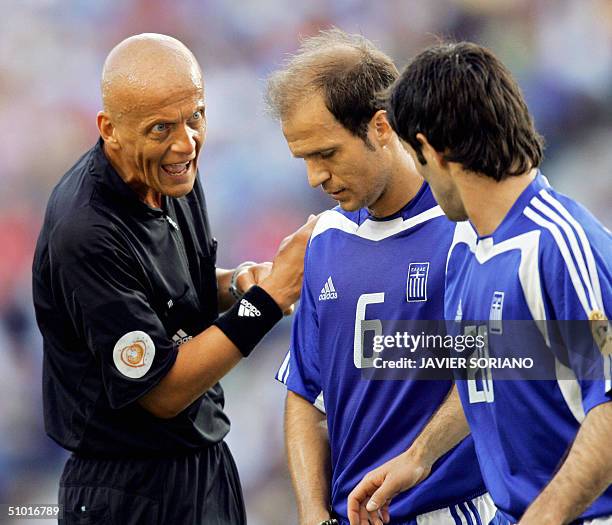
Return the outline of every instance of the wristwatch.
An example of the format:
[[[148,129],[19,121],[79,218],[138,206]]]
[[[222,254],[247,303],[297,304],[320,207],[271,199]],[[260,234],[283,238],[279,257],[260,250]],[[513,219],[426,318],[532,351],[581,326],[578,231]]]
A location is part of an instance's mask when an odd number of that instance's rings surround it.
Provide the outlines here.
[[[229,292],[236,300],[240,300],[244,294],[244,292],[241,292],[237,287],[237,278],[240,272],[246,268],[258,264],[253,261],[245,261],[236,267],[233,272],[230,281]]]

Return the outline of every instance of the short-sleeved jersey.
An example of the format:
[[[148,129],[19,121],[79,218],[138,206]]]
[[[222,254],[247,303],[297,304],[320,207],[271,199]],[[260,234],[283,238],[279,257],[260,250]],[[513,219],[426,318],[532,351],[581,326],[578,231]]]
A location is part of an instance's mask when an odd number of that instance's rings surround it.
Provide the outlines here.
[[[463,319],[461,330],[487,330],[487,357],[503,359],[523,355],[528,344],[532,355],[539,359],[540,375],[546,371],[545,380],[502,380],[500,369],[490,368],[476,377],[457,382],[487,488],[497,507],[516,522],[555,473],[572,443],[586,413],[598,404],[610,401],[610,358],[601,354],[591,338],[579,336],[568,320],[587,320],[594,310],[610,315],[612,304],[612,236],[584,207],[552,189],[540,173],[522,193],[493,235],[479,238],[468,222],[458,225],[448,261],[445,315],[447,319]],[[612,490],[608,490],[583,515],[583,519],[612,514]],[[580,368],[589,355],[601,370],[589,379]],[[544,355],[536,351],[536,346],[544,348]],[[552,345],[553,337],[560,341],[560,345]],[[471,322],[481,326],[467,326]]]
[[[348,494],[369,471],[407,449],[448,394],[452,385],[451,381],[399,380],[367,380],[362,378],[363,367],[370,366],[360,345],[360,321],[365,320],[439,320],[443,318],[444,280],[446,261],[455,226],[446,218],[434,199],[428,185],[424,183],[417,195],[396,215],[377,221],[364,209],[350,213],[337,208],[324,213],[316,225],[306,254],[304,279],[300,304],[294,320],[290,349],[276,376],[287,388],[301,396],[326,413],[332,462],[331,500],[334,511],[345,518]],[[412,489],[396,497],[390,506],[393,523],[403,523],[420,514],[464,501],[485,492],[470,437],[437,462],[430,477]],[[418,278],[419,286],[408,286],[414,275]]]
[[[174,454],[219,442],[229,430],[229,421],[223,411],[223,392],[218,384],[173,419],[158,419],[135,402],[159,383],[174,363],[181,344],[210,326],[218,315],[215,261],[216,243],[210,234],[202,188],[197,180],[192,192],[182,198],[164,198],[163,209],[154,209],[141,202],[110,165],[99,141],[60,181],[50,197],[33,264],[33,292],[37,321],[44,338],[43,391],[46,432],[64,448],[85,455],[104,457]]]

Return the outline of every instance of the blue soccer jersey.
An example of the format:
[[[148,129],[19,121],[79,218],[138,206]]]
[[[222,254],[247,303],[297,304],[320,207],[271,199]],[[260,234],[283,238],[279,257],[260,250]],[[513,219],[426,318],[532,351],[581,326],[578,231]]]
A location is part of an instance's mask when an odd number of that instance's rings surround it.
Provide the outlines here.
[[[333,509],[339,516],[346,517],[348,494],[369,471],[406,450],[445,398],[453,384],[449,381],[414,381],[366,380],[362,378],[363,369],[373,364],[362,347],[360,328],[362,320],[443,320],[445,267],[455,225],[446,218],[434,199],[428,185],[424,183],[415,198],[396,215],[377,221],[364,209],[349,214],[339,208],[323,213],[315,228],[306,254],[304,280],[300,305],[294,320],[290,350],[276,377],[290,389],[327,414],[332,466],[331,499]],[[469,437],[437,462],[430,477],[420,484],[395,498],[390,509],[393,523],[406,523],[416,515],[464,502],[485,492],[471,439]],[[474,510],[464,505],[452,509],[471,523]],[[459,519],[449,523],[464,523]]]
[[[445,313],[446,319],[462,319],[462,331],[476,330],[487,335],[486,357],[509,358],[530,352],[538,362],[538,380],[502,380],[502,369],[491,367],[457,382],[487,488],[498,508],[516,522],[553,476],[571,445],[585,415],[596,405],[610,401],[610,357],[601,352],[591,336],[585,338],[578,326],[564,321],[578,320],[582,327],[589,327],[584,321],[598,312],[609,317],[612,305],[612,236],[585,208],[553,190],[539,172],[492,235],[479,238],[468,222],[458,225],[448,261]],[[580,518],[589,519],[612,514],[612,490],[607,490]],[[596,370],[587,376],[583,367],[585,362],[596,363]],[[561,343],[556,346],[551,343],[554,337]],[[544,351],[537,351],[538,344]]]

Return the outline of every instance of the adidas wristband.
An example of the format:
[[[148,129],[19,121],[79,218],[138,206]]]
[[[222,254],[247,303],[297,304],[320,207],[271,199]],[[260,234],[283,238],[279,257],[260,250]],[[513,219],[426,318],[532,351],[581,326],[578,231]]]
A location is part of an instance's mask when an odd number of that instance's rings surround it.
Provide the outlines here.
[[[281,309],[268,293],[258,286],[253,286],[226,312],[219,316],[214,323],[237,347],[246,358],[266,334],[283,316]]]

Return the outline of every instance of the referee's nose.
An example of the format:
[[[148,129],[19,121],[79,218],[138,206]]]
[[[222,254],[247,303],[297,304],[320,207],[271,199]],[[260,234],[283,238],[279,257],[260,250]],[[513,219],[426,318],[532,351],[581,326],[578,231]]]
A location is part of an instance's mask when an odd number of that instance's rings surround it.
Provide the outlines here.
[[[171,148],[173,152],[187,156],[191,156],[195,153],[199,132],[187,125],[181,125],[183,126],[178,126],[175,132]]]
[[[324,166],[322,166],[314,160],[307,159],[306,162],[307,174],[309,185],[314,188],[322,184],[331,178],[331,175],[328,169]]]

